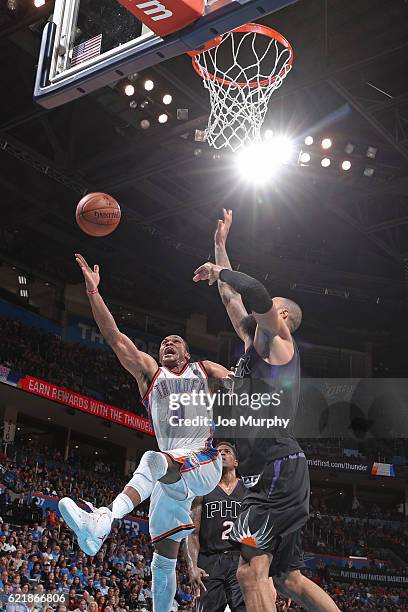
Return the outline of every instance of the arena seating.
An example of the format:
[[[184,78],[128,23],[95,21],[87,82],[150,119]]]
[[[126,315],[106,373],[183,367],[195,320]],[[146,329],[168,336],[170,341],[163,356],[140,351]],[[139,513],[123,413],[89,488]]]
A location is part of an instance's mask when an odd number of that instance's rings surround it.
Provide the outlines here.
[[[87,558],[78,548],[72,538],[54,512],[47,512],[44,517],[40,516],[37,507],[23,496],[13,501],[12,491],[0,495],[0,514],[3,522],[0,526],[0,590],[15,593],[34,588],[38,594],[44,591],[66,594],[67,606],[60,606],[59,611],[76,610],[104,612],[151,611],[151,578],[150,567],[152,548],[147,535],[131,536],[122,528],[115,528],[99,554],[94,558]],[[403,523],[367,527],[367,519],[355,518],[353,523],[347,523],[344,516],[323,515],[315,512],[305,529],[306,558],[311,552],[347,556],[356,552],[370,556],[373,548],[388,548],[397,543],[403,555],[408,553],[408,543]],[[112,466],[99,475],[92,465],[87,471],[79,471],[74,461],[72,466],[62,462],[56,449],[44,449],[42,462],[35,467],[32,457],[19,452],[15,467],[20,477],[24,477],[38,492],[61,495],[69,491],[72,495],[93,500],[97,503],[108,503],[124,482]],[[329,578],[329,566],[320,562],[316,571],[303,570],[333,596],[341,610],[345,612],[363,612],[368,611],[401,612],[408,607],[408,590],[400,587],[389,587],[353,582],[344,585]],[[178,563],[178,585],[174,610],[194,610],[186,566],[181,554]],[[368,568],[377,572],[387,571],[406,575],[406,568],[372,559]],[[278,610],[288,612],[302,609],[296,604],[278,600]],[[147,516],[146,505],[142,515]]]
[[[139,403],[140,397],[139,392],[134,380],[122,367],[113,352],[92,349],[78,344],[67,343],[53,334],[24,325],[20,322],[0,317],[0,333],[2,340],[0,347],[0,365],[6,365],[12,369],[26,373],[57,385],[100,400],[117,407],[134,412],[142,416],[146,416],[143,406]]]

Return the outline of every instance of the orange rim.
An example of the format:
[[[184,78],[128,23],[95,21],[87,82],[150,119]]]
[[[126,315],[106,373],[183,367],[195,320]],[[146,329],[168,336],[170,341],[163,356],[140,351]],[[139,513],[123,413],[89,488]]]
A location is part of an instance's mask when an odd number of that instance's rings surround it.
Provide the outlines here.
[[[281,34],[277,31],[261,24],[252,23],[248,23],[234,29],[231,32],[249,33],[250,32],[263,35],[276,40],[289,51],[289,59],[285,65],[278,74],[261,81],[243,82],[236,82],[216,76],[211,73],[204,73],[196,60],[197,56],[210,49],[219,46],[223,40],[223,35],[218,36],[204,44],[202,49],[190,51],[186,53],[192,58],[192,64],[194,69],[201,78],[206,79],[215,80],[223,85],[227,84],[242,87],[264,87],[272,83],[279,78],[284,78],[291,68],[293,63],[294,56],[292,47],[288,40]]]

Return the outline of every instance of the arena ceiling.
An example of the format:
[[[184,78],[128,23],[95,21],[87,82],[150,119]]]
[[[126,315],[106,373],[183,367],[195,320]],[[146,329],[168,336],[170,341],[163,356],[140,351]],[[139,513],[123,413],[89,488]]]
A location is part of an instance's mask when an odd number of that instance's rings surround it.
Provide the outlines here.
[[[296,166],[286,168],[265,188],[248,187],[238,181],[229,156],[214,159],[204,144],[194,142],[195,129],[204,129],[208,113],[208,98],[187,57],[178,57],[141,74],[135,84],[137,108],[132,110],[119,82],[55,110],[44,109],[31,101],[41,30],[53,6],[49,1],[41,9],[33,9],[29,0],[17,0],[17,11],[8,11],[3,2],[0,14],[1,118],[0,123],[1,251],[4,258],[72,283],[81,280],[72,258],[75,251],[83,252],[91,262],[100,262],[110,294],[125,293],[142,306],[160,308],[183,315],[199,310],[210,312],[220,325],[222,313],[215,290],[191,285],[191,271],[211,254],[213,229],[223,206],[233,208],[235,217],[230,246],[233,264],[265,281],[272,293],[287,293],[305,305],[311,325],[342,329],[388,330],[401,321],[408,252],[407,215],[408,193],[408,4],[403,0],[384,2],[380,0],[302,0],[263,21],[281,31],[293,43],[296,64],[280,91],[273,96],[265,126],[298,140],[307,133],[334,138],[339,161],[348,142],[355,145],[352,170],[347,174],[334,169],[326,171],[317,164],[307,168]],[[105,191],[117,197],[125,214],[119,229],[109,238],[99,239],[83,236],[74,221],[75,205],[85,191]],[[172,93],[171,119],[163,126],[153,122],[149,130],[140,129],[140,121],[148,111],[140,109],[140,102],[147,97],[141,85],[146,76],[156,81],[147,109],[154,114],[160,107],[158,93]],[[176,108],[188,108],[188,120],[180,121],[176,117]],[[365,158],[368,145],[379,149],[374,160]],[[374,176],[363,176],[364,166],[374,167]]]

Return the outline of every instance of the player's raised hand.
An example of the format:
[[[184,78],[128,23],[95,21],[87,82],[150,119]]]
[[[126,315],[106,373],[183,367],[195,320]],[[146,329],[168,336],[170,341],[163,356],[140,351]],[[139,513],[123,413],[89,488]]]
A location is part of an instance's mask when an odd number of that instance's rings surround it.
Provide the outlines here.
[[[208,281],[210,286],[216,282],[219,278],[219,274],[223,268],[217,265],[210,262],[207,262],[195,270],[193,278],[194,282],[204,281]]]
[[[214,238],[216,245],[225,245],[229,232],[232,222],[232,210],[227,210],[223,207],[223,220],[218,220],[217,226]]]
[[[99,265],[94,265],[93,271],[88,264],[83,256],[77,253],[76,252],[75,257],[76,261],[81,269],[84,276],[87,291],[91,291],[97,289],[100,281],[99,269]]]
[[[206,591],[206,588],[203,582],[203,578],[210,576],[204,570],[198,567],[194,567],[189,570],[190,581],[194,598],[198,598],[202,592]]]

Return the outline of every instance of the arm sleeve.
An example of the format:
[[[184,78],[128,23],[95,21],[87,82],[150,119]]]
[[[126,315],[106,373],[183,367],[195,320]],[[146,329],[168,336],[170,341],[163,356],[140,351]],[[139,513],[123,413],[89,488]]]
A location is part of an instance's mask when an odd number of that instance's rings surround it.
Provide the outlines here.
[[[227,269],[223,269],[219,275],[220,280],[226,283],[241,295],[248,309],[259,314],[264,314],[270,310],[272,306],[272,300],[268,292],[261,282],[243,273]]]

